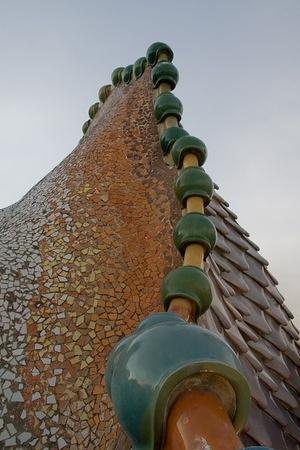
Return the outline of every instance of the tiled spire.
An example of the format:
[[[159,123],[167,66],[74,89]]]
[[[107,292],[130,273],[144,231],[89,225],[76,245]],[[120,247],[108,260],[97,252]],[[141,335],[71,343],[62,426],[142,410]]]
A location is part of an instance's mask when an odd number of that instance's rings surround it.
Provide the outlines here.
[[[167,312],[153,315],[143,321],[135,333],[121,341],[110,355],[106,376],[107,386],[120,422],[132,441],[134,450],[153,450],[162,444],[163,428],[167,426],[165,445],[165,450],[169,450],[173,444],[169,438],[169,423],[165,425],[166,411],[180,394],[186,392],[192,386],[209,391],[207,402],[212,402],[212,397],[217,396],[216,410],[222,409],[227,422],[219,422],[227,430],[228,442],[222,448],[238,449],[242,446],[230,422],[229,416],[235,428],[239,433],[245,424],[249,403],[249,390],[240,368],[239,361],[229,346],[215,334],[186,322],[193,322],[210,307],[212,299],[210,283],[204,271],[204,261],[216,243],[216,228],[204,214],[204,208],[209,202],[213,193],[213,183],[202,168],[207,156],[205,144],[199,139],[188,134],[181,126],[182,104],[172,92],[178,80],[178,71],[172,63],[173,53],[168,45],[156,42],[147,50],[147,61],[152,67],[151,77],[154,89],[154,112],[158,124],[162,149],[168,163],[175,164],[179,172],[175,188],[176,195],[182,206],[183,215],[176,225],[173,236],[175,245],[183,257],[183,265],[171,272],[164,278],[161,289],[162,301]],[[118,68],[112,74],[113,83],[124,82],[124,69]],[[217,443],[221,438],[216,438],[216,450],[225,442]]]

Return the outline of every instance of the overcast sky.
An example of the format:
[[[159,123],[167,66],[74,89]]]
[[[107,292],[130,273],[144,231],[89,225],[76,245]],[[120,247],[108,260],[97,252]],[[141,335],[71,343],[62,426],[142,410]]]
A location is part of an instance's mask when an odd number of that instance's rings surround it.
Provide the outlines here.
[[[111,2],[87,0],[0,0],[0,150],[1,154],[0,179],[0,207],[4,207],[18,200],[69,153],[76,145],[81,136],[81,125],[87,118],[88,107],[97,100],[98,87],[110,82],[110,74],[115,67],[132,63],[146,52],[147,47],[154,41],[163,40],[173,48],[180,79],[176,92],[184,106],[183,124],[186,129],[206,142],[209,154],[206,170],[220,186],[220,192],[239,216],[239,223],[250,232],[251,237],[261,248],[261,252],[270,262],[270,270],[280,281],[279,287],[296,317],[295,323],[300,327],[300,301],[299,297],[300,211],[299,203],[300,185],[300,0],[192,0],[180,1],[115,0]]]

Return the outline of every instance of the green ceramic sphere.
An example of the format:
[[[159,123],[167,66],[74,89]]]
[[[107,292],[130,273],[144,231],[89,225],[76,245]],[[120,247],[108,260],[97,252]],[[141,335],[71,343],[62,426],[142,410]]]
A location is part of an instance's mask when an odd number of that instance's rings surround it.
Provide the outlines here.
[[[176,181],[175,188],[175,193],[177,198],[181,203],[183,208],[185,207],[187,198],[192,196],[200,197],[204,200],[204,205],[207,206],[211,200],[213,195],[214,189],[214,185],[211,179],[204,170],[203,168],[199,167],[188,167],[182,170]]]
[[[83,134],[87,134],[86,133],[90,125],[91,121],[90,119],[88,120],[83,124],[82,128]]]
[[[198,159],[199,166],[202,166],[206,160],[207,156],[207,150],[205,144],[201,140],[196,137],[190,136],[183,136],[177,140],[173,146],[171,151],[174,162],[178,169],[181,169],[183,162],[183,160],[186,154],[191,153],[196,155]]]
[[[180,127],[169,127],[164,130],[160,137],[160,142],[162,150],[164,155],[168,154],[172,146],[176,140],[183,136],[188,135],[187,131]]]
[[[242,430],[247,420],[250,401],[250,391],[242,371],[238,358],[228,344],[216,334],[197,325],[189,324],[174,313],[156,313],[146,318],[134,333],[121,340],[116,346],[110,355],[107,366],[105,377],[106,385],[119,421],[132,443],[132,450],[154,450],[161,447],[167,408],[173,393],[184,382],[188,388],[188,380],[192,378],[194,385],[198,375],[204,372],[210,372],[225,378],[234,390],[236,399],[236,409],[234,414],[231,418],[234,428],[238,433]]]
[[[122,74],[122,78],[125,84],[129,84],[132,78],[133,69],[133,65],[129,65],[125,67]]]
[[[157,43],[153,43],[148,49],[146,55],[148,63],[152,66],[153,66],[157,63],[158,59],[160,53],[165,53],[168,57],[167,61],[171,62],[173,59],[174,55],[172,50],[167,44],[160,42],[155,42]]]
[[[100,88],[99,93],[99,98],[101,103],[105,103],[110,94],[112,89],[112,85],[108,84],[110,85],[105,85]]]
[[[99,109],[99,102],[98,102],[94,104],[89,108],[88,114],[89,112],[89,116],[92,120],[94,118]]]
[[[152,82],[154,86],[154,88],[156,88],[162,83],[168,83],[170,86],[172,91],[175,88],[179,78],[179,74],[177,69],[172,63],[168,62],[160,62],[152,69],[151,76]]]
[[[136,79],[140,78],[143,74],[147,65],[147,59],[144,57],[139,57],[135,62],[133,66],[133,72]]]
[[[186,247],[190,244],[196,243],[203,245],[205,249],[205,259],[214,247],[216,243],[216,230],[214,224],[210,221],[208,217],[201,213],[197,212],[191,212],[181,217],[177,223],[174,229],[173,235],[174,243],[177,249],[183,257]]]
[[[155,116],[158,122],[159,123],[165,120],[169,116],[175,116],[179,121],[182,115],[183,109],[181,101],[172,93],[162,93],[157,97],[155,101],[154,108]]]
[[[195,266],[181,266],[170,272],[164,277],[161,287],[161,296],[165,309],[168,310],[170,302],[173,298],[185,298],[193,302],[196,307],[196,316],[202,315],[210,306],[212,299],[212,294],[209,280],[203,271],[199,268]]]
[[[118,67],[112,72],[111,76],[112,84],[113,86],[117,86],[121,84],[123,80],[122,78],[122,74],[124,69],[124,67]]]

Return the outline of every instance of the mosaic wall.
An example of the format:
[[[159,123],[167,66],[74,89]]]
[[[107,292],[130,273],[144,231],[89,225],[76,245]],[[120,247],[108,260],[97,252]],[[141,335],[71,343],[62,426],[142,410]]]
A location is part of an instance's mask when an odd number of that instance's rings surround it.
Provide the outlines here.
[[[1,295],[0,300],[1,322],[1,404],[5,406],[0,415],[0,446],[28,445],[35,448],[107,449],[116,436],[116,427],[103,379],[107,355],[114,344],[124,335],[133,330],[139,321],[159,305],[159,280],[173,265],[172,213],[176,208],[172,191],[174,175],[163,163],[159,146],[156,125],[153,118],[152,92],[148,72],[144,78],[131,85],[115,89],[97,116],[83,141],[66,160],[36,186],[17,204],[1,212]]]
[[[180,263],[172,244],[172,230],[180,214],[173,190],[176,173],[163,162],[153,112],[152,88],[148,68],[143,77],[133,83],[115,88],[96,116],[81,143],[63,162],[29,192],[20,202],[0,212],[0,272],[1,278],[0,313],[0,448],[69,449],[98,449],[129,448],[119,431],[103,381],[107,355],[118,340],[132,331],[140,320],[159,307],[160,278]],[[206,265],[214,290],[214,300],[211,308],[201,320],[203,325],[223,335],[239,355],[252,390],[253,406],[247,429],[243,437],[245,445],[258,443],[284,450],[299,450],[300,434],[300,408],[296,399],[300,389],[299,367],[300,363],[298,333],[291,321],[291,315],[276,288],[276,281],[266,268],[267,263],[241,227],[225,201],[217,194],[207,210],[218,230],[218,244]]]

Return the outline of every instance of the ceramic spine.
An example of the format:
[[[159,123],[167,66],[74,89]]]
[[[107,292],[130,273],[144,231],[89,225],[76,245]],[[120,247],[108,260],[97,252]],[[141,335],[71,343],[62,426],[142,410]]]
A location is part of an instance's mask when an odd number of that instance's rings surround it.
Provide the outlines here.
[[[147,61],[152,67],[152,77],[154,92],[154,112],[157,120],[161,144],[166,163],[177,166],[178,174],[175,185],[175,194],[181,205],[182,211],[182,216],[175,226],[173,236],[175,245],[183,257],[183,265],[170,272],[164,277],[161,288],[161,294],[165,310],[176,313],[188,322],[197,322],[198,317],[208,309],[212,301],[212,293],[210,283],[203,269],[205,260],[216,244],[217,235],[215,227],[208,217],[204,215],[204,210],[213,197],[214,186],[212,181],[202,167],[207,157],[207,150],[205,144],[199,139],[188,134],[181,126],[182,105],[172,92],[178,80],[177,71],[172,68],[173,51],[168,51],[166,44],[157,43],[150,46],[156,48],[156,61]],[[241,398],[238,394],[235,398],[236,405],[243,398],[246,406],[243,411],[245,421],[248,414],[250,395],[247,385]],[[238,376],[243,379],[242,374],[238,368]],[[220,350],[221,342],[217,346]],[[223,361],[220,356],[219,362]]]
[[[182,312],[180,315],[190,321],[196,321],[199,315],[203,314],[210,304],[212,299],[209,281],[203,271],[205,259],[213,248],[216,242],[216,230],[213,224],[204,214],[204,208],[212,198],[213,192],[213,182],[201,167],[205,162],[207,154],[205,144],[197,138],[191,136],[181,127],[180,123],[182,112],[182,106],[180,100],[171,92],[175,87],[178,80],[178,71],[172,63],[173,52],[168,50],[167,45],[156,43],[156,59],[151,62],[148,56],[148,62],[152,67],[152,78],[154,90],[154,109],[157,122],[163,151],[167,163],[176,165],[178,170],[178,177],[175,187],[175,193],[181,204],[183,216],[176,225],[173,236],[175,245],[183,257],[183,268],[179,268],[166,276],[162,284],[162,298],[166,310],[171,310],[177,304],[176,308]],[[195,287],[186,288],[184,280],[188,272],[195,281]],[[197,296],[197,281],[205,285],[205,298]],[[189,308],[191,303],[193,311],[191,315],[185,313],[185,307]],[[195,295],[191,295],[192,289]]]

